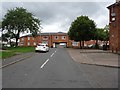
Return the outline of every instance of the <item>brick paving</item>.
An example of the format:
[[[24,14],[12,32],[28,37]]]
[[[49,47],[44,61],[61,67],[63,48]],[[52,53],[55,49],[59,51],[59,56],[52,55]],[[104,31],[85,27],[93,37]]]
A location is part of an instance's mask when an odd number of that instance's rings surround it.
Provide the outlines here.
[[[114,54],[108,51],[98,50],[94,49],[96,50],[84,49],[79,49],[67,48],[67,52],[68,51],[70,55],[73,59],[74,60],[77,62],[82,63],[80,64],[85,64],[100,65],[105,66],[116,67],[120,67],[119,63],[118,63],[120,55],[116,54]]]

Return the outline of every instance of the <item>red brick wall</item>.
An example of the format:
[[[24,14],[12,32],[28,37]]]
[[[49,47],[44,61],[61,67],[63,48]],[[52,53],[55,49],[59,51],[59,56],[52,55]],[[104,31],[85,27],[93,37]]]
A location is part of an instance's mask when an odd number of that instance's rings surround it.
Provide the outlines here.
[[[120,6],[113,6],[113,9],[111,6],[110,11],[110,15],[109,13],[110,21],[110,49],[114,52],[119,52],[120,50]],[[113,17],[115,17],[115,21],[112,21],[113,15],[112,17],[111,14],[113,10],[116,15]]]
[[[52,35],[52,42],[68,42],[68,35],[56,35]],[[65,39],[62,39],[62,36],[65,36]],[[58,38],[59,39],[54,38],[57,36]]]
[[[25,37],[22,37],[20,38],[20,43],[19,44],[23,42],[23,45],[20,45],[20,46],[36,46],[36,45],[34,45],[35,42],[37,44],[38,42],[41,42],[39,41],[39,36],[38,37],[35,37],[35,38],[31,36],[28,36],[29,37],[25,36]],[[28,40],[28,37],[30,38],[30,40]],[[24,38],[24,40],[21,39]],[[30,43],[30,45],[27,44]],[[34,39],[33,39],[34,38]]]
[[[118,6],[118,49],[120,53],[120,6]]]
[[[65,42],[67,45],[69,38],[68,39],[68,35],[64,34],[62,34],[58,35],[60,34],[57,34],[53,35],[46,35],[38,36],[33,39],[33,37],[32,36],[28,36],[22,37],[20,39],[20,43],[19,42],[20,46],[37,46],[33,44],[35,43],[37,44],[43,42],[48,42],[48,44],[50,47],[54,44],[52,43],[56,43]],[[44,36],[48,37],[48,40],[43,39]],[[55,35],[56,36],[60,37],[57,39],[55,39]],[[62,36],[65,36],[65,39],[62,39]],[[23,43],[23,45],[21,45],[22,41]],[[21,39],[24,38],[24,40]],[[27,39],[30,38],[30,40]],[[27,44],[30,43],[30,45]]]
[[[53,46],[53,43],[66,43],[68,47],[73,47],[72,44],[74,41],[72,40],[70,40],[69,36],[65,34],[57,34],[53,35],[46,35],[38,36],[33,39],[33,37],[32,36],[28,36],[22,37],[20,39],[20,43],[24,42],[23,43],[25,44],[19,46],[35,46],[39,43],[46,42],[48,42],[48,44],[50,47]],[[95,44],[95,40],[91,40],[93,41],[87,41],[83,43],[86,44],[88,45],[91,44]],[[74,48],[80,48],[80,44],[78,41],[78,46],[74,46]],[[46,36],[47,37],[49,38],[46,40],[42,38]],[[62,39],[62,36],[65,36],[65,39]],[[56,36],[60,37],[57,39],[55,39]],[[24,38],[24,40],[21,39]],[[27,39],[30,38],[30,40]],[[27,44],[30,43],[30,45]],[[33,44],[36,43],[36,45]]]

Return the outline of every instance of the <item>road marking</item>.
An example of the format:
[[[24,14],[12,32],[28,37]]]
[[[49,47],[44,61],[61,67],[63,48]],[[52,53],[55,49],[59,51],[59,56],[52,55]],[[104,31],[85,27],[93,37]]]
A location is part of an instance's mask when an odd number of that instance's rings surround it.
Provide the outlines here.
[[[54,53],[50,56],[51,58],[54,54]]]
[[[49,60],[50,59],[47,59],[40,68],[42,69]]]
[[[50,59],[47,59],[40,68],[42,69],[49,60]],[[54,57],[53,56],[56,52],[56,51],[53,53],[52,54],[50,57]]]

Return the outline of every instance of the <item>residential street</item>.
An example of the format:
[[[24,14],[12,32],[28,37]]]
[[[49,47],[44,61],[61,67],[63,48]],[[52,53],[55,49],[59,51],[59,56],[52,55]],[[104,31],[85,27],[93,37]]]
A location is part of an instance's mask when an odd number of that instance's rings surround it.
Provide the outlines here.
[[[45,53],[36,53],[31,57],[19,62],[12,65],[6,67],[2,69],[2,79],[3,88],[118,88],[118,68],[108,67],[99,66],[82,64],[79,63],[74,61],[68,53],[66,48],[51,48],[49,52]]]

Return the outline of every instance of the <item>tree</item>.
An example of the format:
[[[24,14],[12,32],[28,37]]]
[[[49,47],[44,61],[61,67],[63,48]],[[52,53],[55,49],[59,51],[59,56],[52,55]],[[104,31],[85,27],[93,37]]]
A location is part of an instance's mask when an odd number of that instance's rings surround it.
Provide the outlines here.
[[[88,16],[79,16],[81,17],[77,17],[77,19],[73,21],[70,28],[69,29],[68,34],[70,38],[71,39],[76,41],[80,41],[80,48],[81,46],[81,41],[83,41],[83,47],[84,45],[84,41],[92,40],[90,39],[94,37],[94,31],[96,30],[96,26],[94,21],[89,19]]]
[[[2,41],[4,41],[10,44],[10,46],[12,46],[11,43],[12,45],[11,38],[12,40],[15,36],[16,35],[12,32],[8,32],[3,34],[2,32]]]
[[[2,41],[8,42],[9,34],[2,34]]]
[[[109,25],[106,25],[104,28],[104,41],[108,41],[109,39]]]
[[[104,29],[103,37],[103,41],[105,42],[106,46],[109,40],[109,25],[106,25]]]
[[[103,28],[99,28],[95,29],[97,30],[95,34],[96,34],[97,39],[103,41],[108,41],[109,39],[109,25],[107,25]]]
[[[18,40],[20,36],[21,31],[22,32],[29,31],[31,32],[33,36],[36,36],[38,31],[39,31],[40,25],[40,20],[33,15],[33,14],[29,12],[25,9],[21,7],[16,7],[18,8],[8,10],[7,14],[4,16],[2,23],[2,30],[5,31],[3,30],[7,31],[8,35],[9,33],[13,33],[11,34],[15,36],[14,37],[16,40],[16,46],[18,46]]]
[[[97,28],[95,32],[94,33],[95,35],[94,40],[96,40],[96,47],[98,44],[98,40],[104,41],[106,44],[107,45],[109,38],[109,26],[107,25],[106,24],[105,28]]]
[[[103,37],[104,29],[102,28],[96,28],[95,33],[94,31],[94,36],[93,40],[96,40],[95,48],[99,48],[98,44],[98,40],[101,40],[102,42],[104,35]]]

